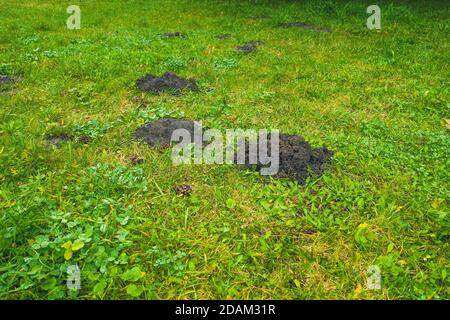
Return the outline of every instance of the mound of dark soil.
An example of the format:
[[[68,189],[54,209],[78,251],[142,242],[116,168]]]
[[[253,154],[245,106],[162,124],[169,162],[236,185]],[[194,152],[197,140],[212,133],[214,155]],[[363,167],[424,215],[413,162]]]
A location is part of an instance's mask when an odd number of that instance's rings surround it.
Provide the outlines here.
[[[130,158],[129,156],[129,161],[134,165],[142,164],[144,162],[144,158],[141,157],[137,154],[133,154]]]
[[[66,133],[62,133],[58,134],[53,134],[45,136],[45,138],[46,142],[50,145],[56,146],[57,148],[61,147],[62,143],[64,142],[71,141],[75,140],[78,143],[83,144],[87,144],[91,142],[92,138],[91,137],[87,135],[83,135],[76,137],[74,137]]]
[[[76,141],[79,143],[84,144],[88,144],[92,141],[92,137],[91,137],[88,135],[82,135],[78,137],[77,137]]]
[[[251,45],[245,45],[243,46],[238,46],[237,49],[239,51],[246,54],[254,52],[257,48],[257,46]]]
[[[185,196],[190,195],[193,191],[193,190],[192,186],[185,184],[183,184],[175,187],[175,191],[178,195],[182,195]]]
[[[242,46],[238,46],[237,49],[239,51],[246,54],[250,53],[255,51],[258,47],[259,46],[263,44],[263,41],[255,40],[257,41],[249,41],[245,42]]]
[[[17,79],[4,75],[0,75],[0,95],[6,95],[15,93],[16,91],[13,87],[14,85],[17,81]]]
[[[167,118],[162,119],[151,122],[145,124],[141,127],[136,130],[133,135],[136,139],[141,141],[147,144],[152,147],[158,147],[166,145],[170,145],[172,132],[178,129],[186,129],[191,135],[191,137],[194,137],[194,121],[188,120],[177,119]]]
[[[10,84],[15,82],[16,81],[12,78],[8,76],[4,75],[0,75],[0,84]]]
[[[60,147],[61,143],[67,141],[72,140],[72,137],[69,135],[65,133],[60,133],[62,134],[55,134],[47,135],[45,138],[48,144]]]
[[[333,152],[324,147],[318,148],[312,148],[301,136],[293,135],[279,134],[279,169],[277,174],[272,177],[278,178],[289,178],[294,179],[301,183],[305,182],[306,178],[311,174],[320,175],[323,173],[327,161],[333,154]],[[195,121],[187,120],[165,118],[148,123],[134,131],[134,137],[152,147],[159,147],[162,145],[169,145],[170,143],[172,132],[177,129],[185,129],[190,133],[193,141]],[[246,160],[244,166],[250,168],[254,168],[259,171],[266,166],[260,163],[253,165],[249,165],[249,151],[248,144],[246,144],[245,157]],[[267,138],[270,153],[270,134]],[[237,154],[234,162],[237,164]]]
[[[177,38],[175,37],[181,38],[185,38],[187,37],[186,34],[185,34],[181,32],[169,32],[162,34],[163,37],[170,38]]]
[[[286,22],[278,24],[278,27],[283,28],[298,28],[312,30],[320,32],[331,32],[331,29],[317,26],[304,22]]]
[[[183,90],[188,89],[194,91],[198,91],[198,87],[196,81],[193,79],[186,79],[179,77],[175,74],[170,72],[166,72],[163,76],[159,77],[149,74],[137,80],[136,84],[139,89],[143,91],[153,92],[151,93],[159,94],[163,92],[168,92],[176,94],[181,94]]]
[[[326,162],[333,154],[333,152],[324,147],[314,149],[306,142],[302,136],[296,135],[279,134],[279,169],[277,174],[272,177],[278,178],[291,178],[296,180],[302,184],[310,174],[321,175],[324,171]],[[245,146],[246,162],[245,166],[250,167],[255,167],[258,172],[265,166],[260,163],[253,165],[249,164],[248,145]],[[268,134],[267,139],[270,153],[270,136]]]

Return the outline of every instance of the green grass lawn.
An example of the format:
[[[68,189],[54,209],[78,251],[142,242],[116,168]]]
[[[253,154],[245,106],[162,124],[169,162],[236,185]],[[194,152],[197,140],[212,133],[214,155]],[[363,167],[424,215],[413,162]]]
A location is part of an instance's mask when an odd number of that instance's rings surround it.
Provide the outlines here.
[[[382,30],[368,30],[366,8],[374,1],[189,1],[185,0],[73,1],[81,7],[81,30],[68,30],[66,25],[68,1],[0,0],[0,73],[16,78],[16,84],[1,85],[0,106],[0,299],[36,298],[51,299],[449,299],[449,185],[450,145],[449,116],[450,7],[446,1],[377,1],[382,13]],[[203,125],[220,129],[233,128],[279,129],[283,133],[303,135],[315,148],[324,145],[336,152],[324,176],[310,178],[304,186],[285,179],[266,184],[257,173],[225,165],[172,166],[169,150],[152,149],[133,140],[132,132],[145,122],[167,116],[203,120]],[[169,70],[198,80],[201,90],[180,96],[141,93],[134,82],[147,73],[159,75]],[[61,133],[92,136],[90,144],[66,141],[58,148],[47,144],[46,136]],[[283,29],[275,27],[279,22],[302,21],[333,29],[330,33],[301,29]],[[66,289],[67,267],[77,264],[81,270],[81,290],[77,292]],[[368,290],[366,270],[374,264],[381,269],[382,290]],[[265,41],[256,52],[247,55],[236,52],[236,46],[254,40]],[[176,195],[174,187],[181,184],[191,184],[194,192],[189,196]],[[186,39],[164,39],[160,34],[177,30],[188,34]],[[129,159],[135,153],[146,160],[142,164],[132,165]],[[235,37],[217,41],[215,35],[229,33]],[[254,19],[267,14],[272,19]]]

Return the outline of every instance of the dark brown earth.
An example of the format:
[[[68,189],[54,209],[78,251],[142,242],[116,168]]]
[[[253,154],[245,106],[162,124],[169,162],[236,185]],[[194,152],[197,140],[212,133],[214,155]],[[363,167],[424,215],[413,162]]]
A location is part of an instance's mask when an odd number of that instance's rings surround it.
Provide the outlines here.
[[[77,142],[82,144],[86,144],[90,143],[92,140],[91,136],[86,135],[82,135],[75,138],[72,136],[66,133],[59,133],[61,134],[56,134],[46,135],[45,139],[49,145],[51,145],[55,146],[59,148],[63,142],[71,141],[75,140]]]
[[[60,133],[62,134],[54,134],[46,136],[45,138],[48,144],[60,147],[62,142],[68,141],[72,139],[73,138],[69,135],[65,133]]]
[[[137,154],[133,154],[129,159],[132,164],[135,165],[142,164],[144,161],[144,159]]]
[[[0,84],[10,84],[15,82],[16,81],[12,78],[8,76],[4,75],[0,75]]]
[[[313,175],[321,175],[325,169],[327,161],[333,154],[333,152],[324,147],[318,148],[313,148],[306,142],[302,136],[296,135],[289,135],[279,133],[279,169],[277,174],[272,177],[278,178],[289,178],[297,180],[300,183],[304,183],[308,176]],[[248,165],[248,146],[246,143],[246,167],[254,167],[258,172],[265,166],[260,163],[253,165]],[[270,153],[270,134],[267,139]]]
[[[264,42],[258,40],[256,41],[249,41],[245,42],[242,46],[238,46],[237,49],[239,51],[246,54],[253,52],[257,50],[258,46],[262,45],[263,43]]]
[[[175,38],[177,37],[182,38],[186,38],[186,34],[185,34],[181,32],[169,32],[162,34],[163,37],[170,38]]]
[[[312,30],[320,32],[331,32],[331,29],[323,27],[316,26],[305,22],[286,22],[278,24],[278,27],[283,28],[298,28]]]
[[[324,147],[318,148],[312,148],[301,136],[281,134],[279,136],[279,172],[273,177],[278,178],[288,178],[297,180],[300,183],[304,183],[307,177],[311,175],[321,175],[325,169],[328,160],[333,154],[333,152]],[[166,118],[147,123],[134,132],[134,137],[152,147],[160,147],[165,144],[169,146],[173,130],[182,128],[186,129],[191,135],[193,143],[195,121],[187,120]],[[248,164],[248,144],[246,144],[246,162],[243,166],[260,171],[264,166],[260,163],[253,165]],[[270,142],[270,135],[267,140]]]
[[[304,234],[311,235],[317,233],[317,230],[312,228],[305,228],[307,229],[303,229],[300,231]]]
[[[80,136],[76,139],[78,143],[85,144],[91,143],[92,139],[90,136],[86,135],[82,135]]]
[[[186,196],[191,194],[193,191],[193,190],[192,186],[185,184],[174,187],[177,194]]]
[[[163,92],[167,92],[179,95],[184,90],[198,91],[198,87],[196,81],[193,79],[186,79],[179,77],[175,74],[170,72],[166,72],[163,76],[159,77],[149,74],[137,80],[136,83],[137,86],[140,90],[154,93],[159,94]]]
[[[194,121],[188,120],[177,119],[167,118],[162,119],[151,122],[145,124],[141,127],[136,130],[133,135],[136,139],[141,141],[147,144],[152,147],[157,147],[170,146],[172,132],[177,129],[186,129],[191,135],[191,137],[194,137]]]
[[[13,87],[13,84],[17,82],[17,79],[4,75],[0,75],[0,95],[5,95],[12,94],[16,92]]]

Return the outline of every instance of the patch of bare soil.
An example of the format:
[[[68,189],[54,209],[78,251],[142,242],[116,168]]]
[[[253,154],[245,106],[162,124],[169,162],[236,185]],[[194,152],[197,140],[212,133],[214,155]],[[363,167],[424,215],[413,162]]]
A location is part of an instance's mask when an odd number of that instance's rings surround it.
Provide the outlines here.
[[[175,192],[179,195],[187,196],[191,194],[193,191],[193,190],[192,186],[185,184],[181,185],[179,185],[175,187]]]
[[[236,49],[240,52],[247,54],[251,53],[257,50],[258,46],[264,44],[263,41],[255,40],[257,41],[248,41],[246,42],[242,45],[237,47]]]
[[[53,145],[57,147],[60,147],[62,142],[72,140],[72,137],[69,135],[65,133],[60,133],[62,134],[57,134],[47,135],[45,138],[47,142],[49,145]]]
[[[70,134],[64,133],[60,133],[58,134],[52,134],[45,136],[45,139],[48,144],[56,147],[59,148],[61,147],[62,143],[69,141],[75,141],[78,143],[83,144],[87,144],[91,142],[93,138],[87,135],[83,135],[76,137],[71,136]]]
[[[15,82],[16,81],[12,78],[8,76],[4,75],[0,75],[0,84],[11,84]]]
[[[187,37],[186,34],[185,34],[181,32],[168,32],[161,35],[166,38],[185,38]]]
[[[82,135],[78,137],[77,137],[76,141],[79,143],[84,144],[88,144],[92,141],[92,137],[91,137],[88,135]]]
[[[179,77],[175,74],[170,72],[166,72],[163,76],[160,77],[149,74],[137,80],[136,84],[139,89],[143,91],[151,92],[155,94],[159,94],[163,92],[167,92],[178,95],[182,94],[183,90],[198,91],[198,87],[196,81],[193,79],[186,79]]]
[[[333,154],[333,152],[324,147],[318,148],[312,148],[300,135],[295,135],[279,134],[279,172],[272,177],[279,178],[288,178],[297,180],[300,183],[304,183],[308,176],[313,175],[321,175],[326,168],[326,163]],[[160,147],[164,145],[170,146],[172,133],[175,129],[186,129],[190,134],[194,144],[194,131],[195,121],[187,120],[166,118],[147,123],[141,127],[135,130],[134,135],[136,139],[145,143],[152,147]],[[245,157],[245,162],[244,166],[248,168],[253,168],[260,172],[262,168],[269,166],[258,163],[256,164],[249,164],[249,151],[248,144],[246,144]],[[267,138],[270,153],[270,134]],[[234,163],[237,164],[237,156]]]
[[[137,154],[133,154],[129,159],[130,162],[134,165],[142,164],[144,161],[144,159]]]
[[[300,183],[304,183],[308,176],[313,175],[321,175],[326,168],[327,161],[333,154],[333,152],[324,147],[318,148],[313,148],[306,142],[302,136],[296,135],[279,134],[279,169],[277,174],[272,177],[278,178],[289,178],[297,180]],[[246,160],[245,167],[253,167],[258,171],[265,167],[270,165],[264,165],[258,162],[258,164],[254,165],[249,164],[249,151],[248,144],[246,144],[245,157]],[[270,134],[267,137],[269,153],[270,151]]]
[[[17,91],[13,89],[14,85],[18,80],[18,79],[10,77],[11,76],[1,75],[0,76],[0,95],[5,95],[12,94],[16,92]]]
[[[191,135],[191,137],[194,137],[194,130],[195,122],[190,120],[175,119],[169,118],[164,118],[159,120],[158,120],[144,124],[144,125],[136,130],[133,135],[136,139],[141,141],[147,144],[152,147],[166,148],[170,146],[172,133],[178,129],[186,129]]]

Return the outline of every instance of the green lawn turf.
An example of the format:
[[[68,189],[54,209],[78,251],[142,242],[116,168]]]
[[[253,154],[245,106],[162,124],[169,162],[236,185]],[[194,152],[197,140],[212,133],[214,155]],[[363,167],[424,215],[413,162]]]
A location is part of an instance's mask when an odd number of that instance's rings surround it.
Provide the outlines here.
[[[0,0],[0,72],[20,80],[0,93],[0,299],[30,298],[189,299],[229,298],[234,299],[449,299],[449,124],[449,60],[450,9],[447,1],[377,1],[382,13],[382,30],[368,30],[366,8],[374,1],[186,1],[164,0],[104,1],[73,1],[81,7],[81,30],[66,29],[68,1]],[[205,126],[220,128],[275,128],[284,133],[301,134],[315,147],[325,145],[336,152],[329,168],[321,178],[312,178],[303,186],[288,180],[265,184],[257,173],[228,166],[172,166],[169,150],[153,150],[132,140],[132,131],[145,122],[167,116],[202,120]],[[142,94],[135,88],[135,80],[147,73],[160,74],[171,70],[184,77],[196,77],[202,91],[179,96]],[[47,145],[45,136],[63,132],[94,137],[88,145],[68,140],[58,148]],[[331,33],[273,27],[284,21],[303,21],[332,29]],[[66,290],[67,267],[76,264],[81,268],[81,291],[73,292]],[[380,266],[382,277],[382,290],[367,290],[366,269],[372,265]],[[235,51],[236,46],[250,40],[264,41],[257,51],[246,56]],[[181,183],[194,186],[192,196],[178,196],[173,188]],[[159,34],[176,31],[187,33],[187,39],[164,39]],[[135,153],[146,159],[144,163],[133,166],[128,159]],[[214,35],[230,33],[235,38],[216,40]],[[273,19],[257,20],[260,15],[269,15]],[[318,232],[309,235],[304,229],[314,229]]]

